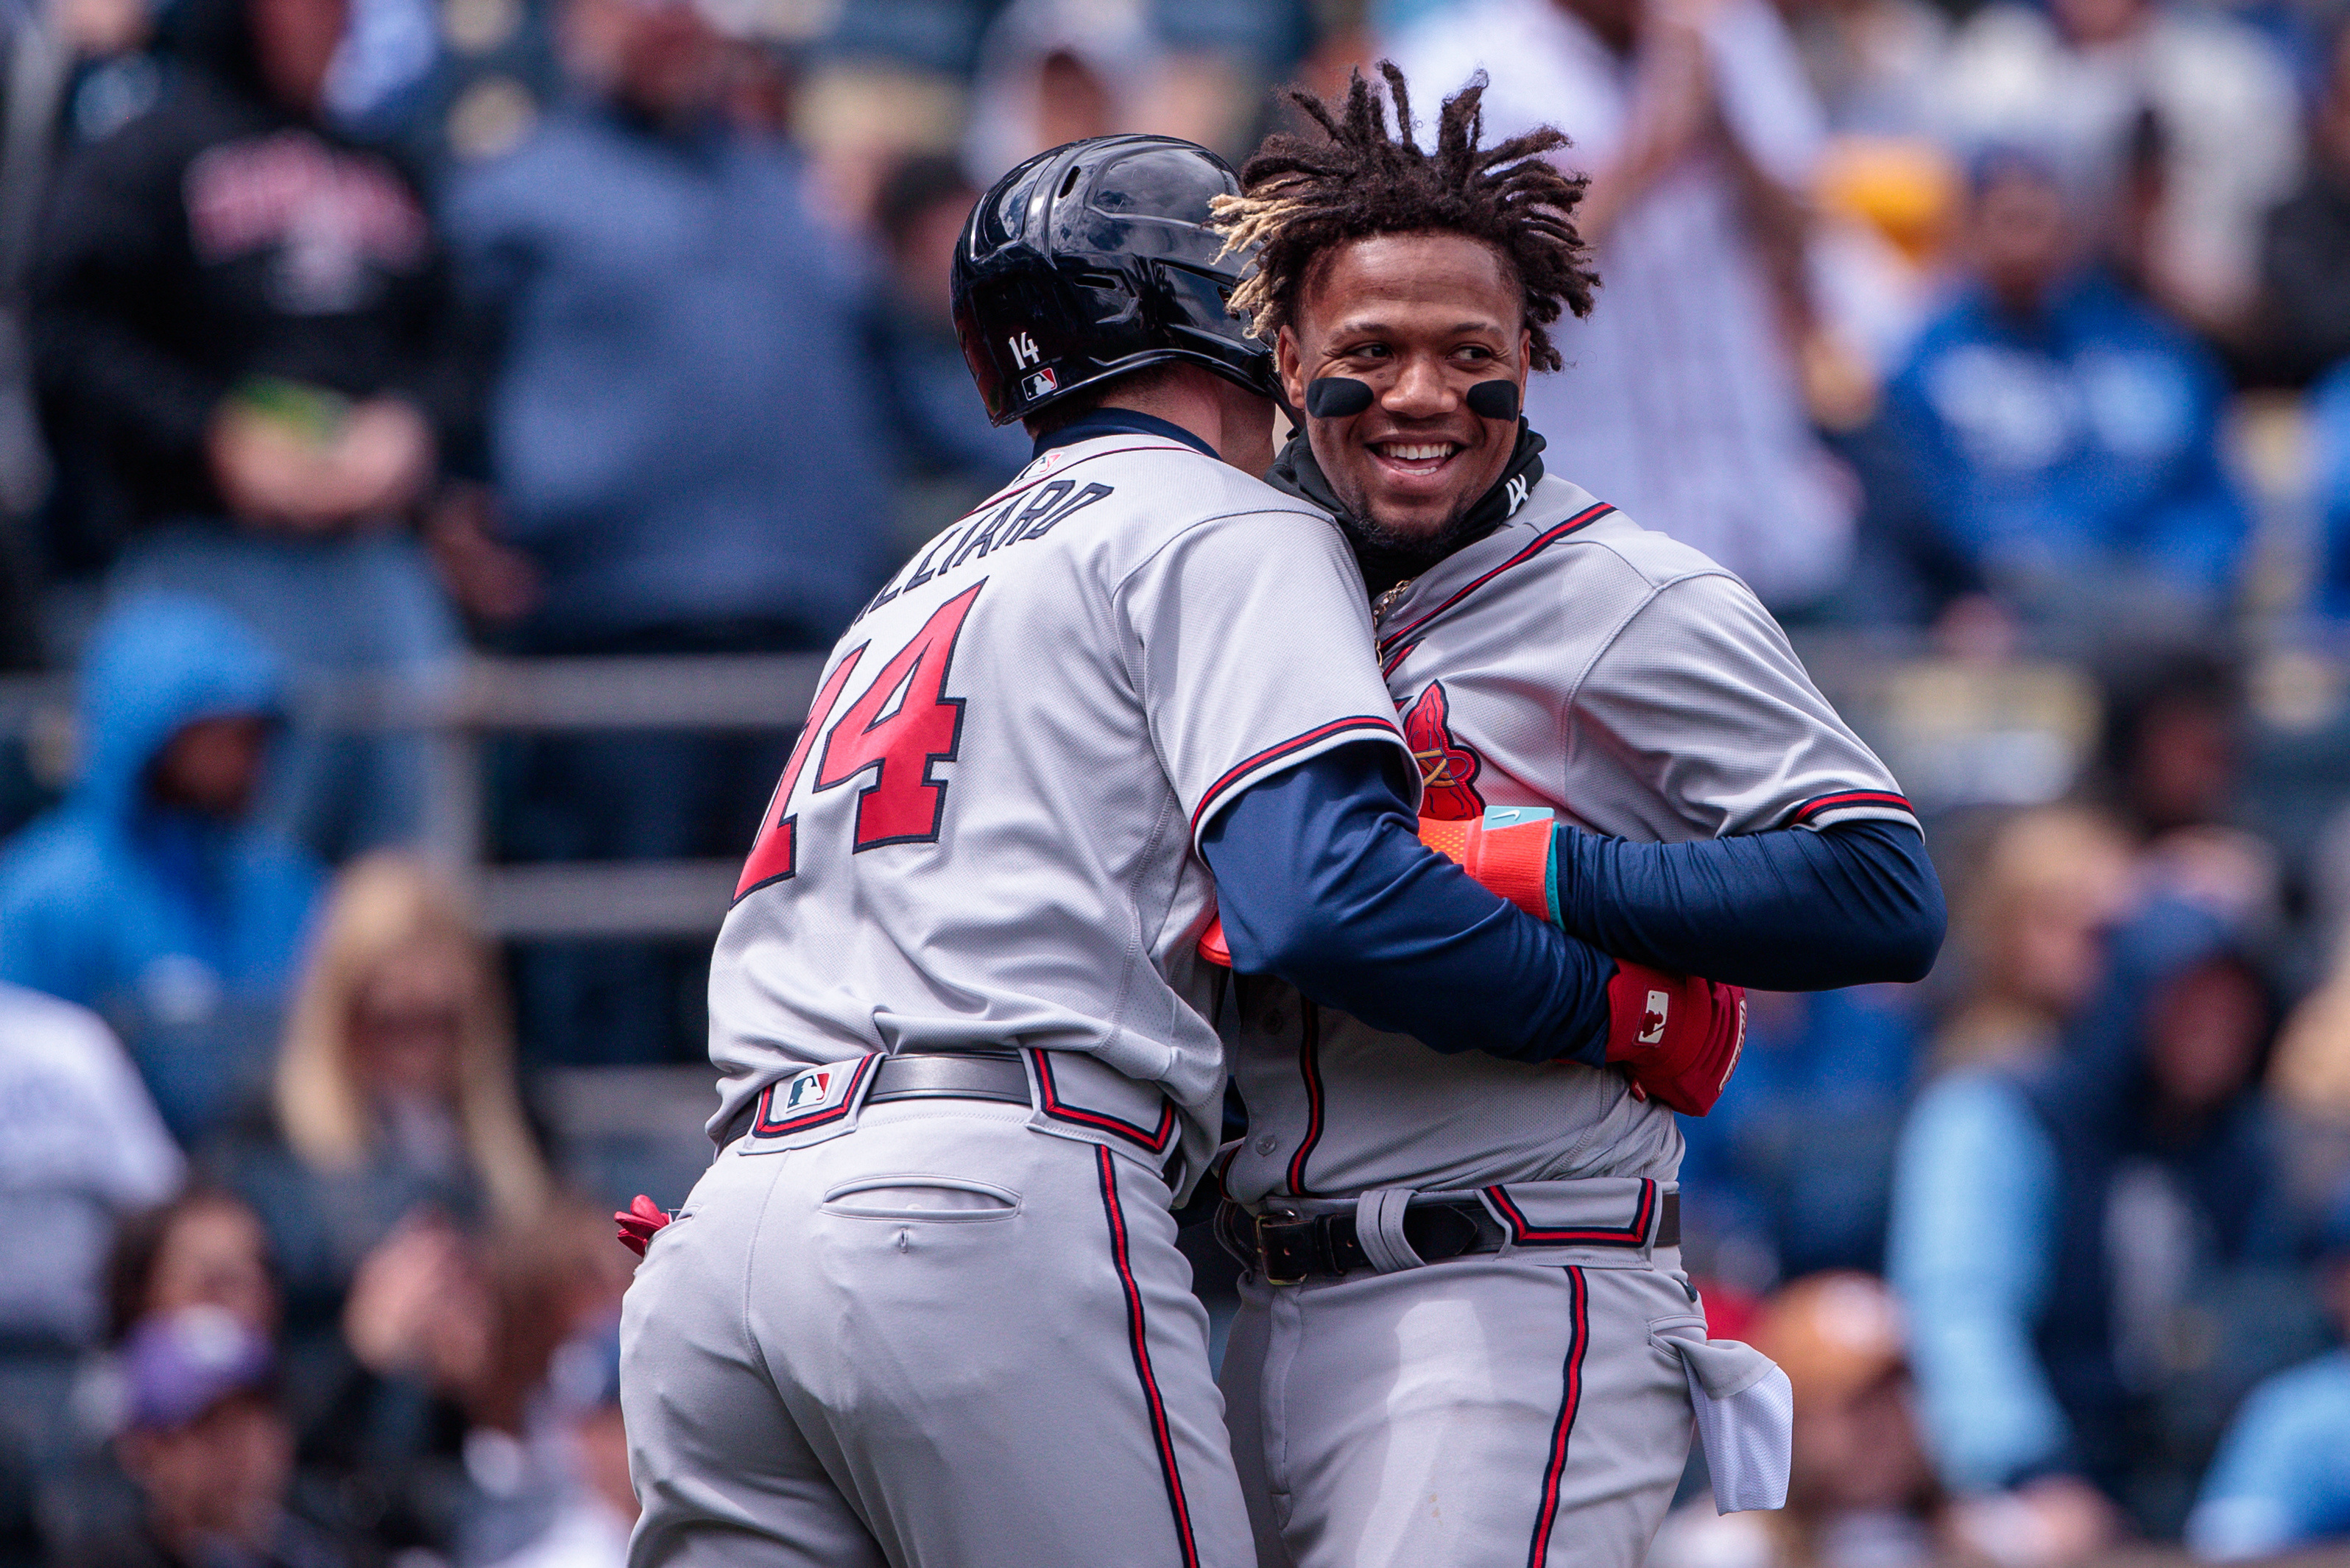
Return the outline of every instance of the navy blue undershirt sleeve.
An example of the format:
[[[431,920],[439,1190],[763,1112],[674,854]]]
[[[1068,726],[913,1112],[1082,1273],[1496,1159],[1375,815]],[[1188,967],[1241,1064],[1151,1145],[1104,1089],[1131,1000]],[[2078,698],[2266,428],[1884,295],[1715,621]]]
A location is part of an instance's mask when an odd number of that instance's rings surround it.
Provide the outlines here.
[[[1918,827],[1906,823],[1865,818],[1818,829],[1794,828],[1677,844],[1643,843],[1590,834],[1561,824],[1553,836],[1560,919],[1566,931],[1625,960],[1762,990],[1806,991],[1923,978],[1933,963],[1948,924],[1944,897]]]
[[[1323,753],[1248,788],[1223,808],[1203,835],[1203,853],[1216,881],[1224,933],[1237,971],[1278,974],[1314,1000],[1450,1054],[1475,1049],[1521,1062],[1574,1059],[1595,1066],[1604,1062],[1613,960],[1489,892],[1418,840],[1416,819],[1390,768],[1400,766],[1390,747],[1358,743]]]

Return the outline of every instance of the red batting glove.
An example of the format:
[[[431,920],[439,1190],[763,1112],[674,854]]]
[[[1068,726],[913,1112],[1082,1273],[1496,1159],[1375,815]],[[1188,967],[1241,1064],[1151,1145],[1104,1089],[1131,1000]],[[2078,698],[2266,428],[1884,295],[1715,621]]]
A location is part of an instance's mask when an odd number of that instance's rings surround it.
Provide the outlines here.
[[[1651,1096],[1681,1114],[1702,1117],[1715,1105],[1735,1068],[1742,1047],[1745,1022],[1744,989],[1617,960],[1617,973],[1609,982],[1610,1026],[1606,1060],[1627,1065],[1637,1095]]]
[[[643,1258],[654,1235],[672,1221],[673,1216],[659,1208],[648,1195],[638,1194],[628,1210],[616,1212],[614,1217],[619,1228],[618,1240],[639,1258]]]

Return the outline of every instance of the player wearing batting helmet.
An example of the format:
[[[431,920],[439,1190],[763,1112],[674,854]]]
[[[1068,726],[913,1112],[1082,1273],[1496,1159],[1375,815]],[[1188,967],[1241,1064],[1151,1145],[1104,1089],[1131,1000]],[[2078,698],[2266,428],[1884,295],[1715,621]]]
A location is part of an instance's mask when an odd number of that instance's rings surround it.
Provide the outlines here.
[[[622,1223],[646,1254],[623,1311],[623,1401],[642,1511],[632,1563],[849,1568],[1245,1568],[1256,1556],[1171,1210],[1209,1165],[1221,1126],[1226,1062],[1211,1018],[1227,978],[1195,951],[1218,904],[1260,969],[1439,1049],[1540,1061],[1583,1050],[1609,1028],[1608,960],[1478,884],[1417,838],[1418,774],[1375,659],[1362,576],[1326,513],[1256,478],[1272,458],[1274,351],[1228,312],[1247,265],[1209,224],[1211,200],[1240,192],[1231,170],[1190,143],[1128,135],[1060,147],[1013,171],[976,204],[957,246],[953,295],[965,356],[996,422],[1025,421],[1036,457],[1013,483],[918,552],[875,597],[829,657],[717,944],[710,990],[719,1154],[673,1223],[644,1200]]]
[[[1225,1165],[1224,1234],[1251,1265],[1222,1379],[1261,1562],[1299,1568],[1638,1564],[1681,1476],[1694,1414],[1722,1507],[1777,1506],[1786,1482],[1786,1380],[1750,1347],[1707,1338],[1701,1303],[1680,1266],[1676,1113],[1703,1115],[1734,1067],[1746,985],[1792,991],[1921,977],[1940,942],[1944,906],[1914,817],[1893,779],[1814,689],[1776,624],[1737,577],[1544,468],[1542,438],[1518,414],[1529,374],[1560,368],[1547,327],[1593,306],[1596,282],[1573,222],[1583,183],[1559,167],[1565,139],[1549,130],[1481,147],[1480,78],[1444,104],[1430,150],[1417,143],[1401,74],[1383,64],[1388,102],[1357,75],[1341,104],[1295,95],[1315,131],[1268,140],[1217,220],[1259,264],[1233,300],[1275,352],[1286,395],[1306,416],[1270,477],[1337,518],[1367,577],[1385,682],[1423,775],[1424,834],[1529,910],[1607,954],[1611,1025],[1579,1049],[1538,1064],[1492,1053],[1440,1054],[1274,972],[1247,911],[1224,909],[1223,946],[1242,974],[1223,1019],[1250,1129]]]

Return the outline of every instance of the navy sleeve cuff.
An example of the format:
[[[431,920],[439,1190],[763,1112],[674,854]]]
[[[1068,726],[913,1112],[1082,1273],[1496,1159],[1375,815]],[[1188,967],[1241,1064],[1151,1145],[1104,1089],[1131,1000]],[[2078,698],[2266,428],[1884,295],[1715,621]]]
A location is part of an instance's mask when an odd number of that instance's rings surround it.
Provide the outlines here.
[[[1605,1058],[1611,959],[1525,914],[1420,844],[1407,798],[1388,771],[1395,760],[1386,746],[1348,745],[1326,753],[1249,787],[1221,812],[1203,835],[1203,853],[1215,877],[1225,936],[1237,971],[1278,974],[1314,1000],[1451,1054],[1472,1049],[1521,1061],[1577,1060],[1597,1066]]]

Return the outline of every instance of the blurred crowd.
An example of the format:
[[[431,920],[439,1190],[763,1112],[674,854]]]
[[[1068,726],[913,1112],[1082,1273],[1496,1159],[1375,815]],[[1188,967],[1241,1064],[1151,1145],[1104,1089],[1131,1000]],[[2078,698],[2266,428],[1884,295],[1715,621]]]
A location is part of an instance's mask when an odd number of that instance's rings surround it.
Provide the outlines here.
[[[1120,129],[1177,133],[1239,157],[1286,115],[1272,89],[1392,57],[1429,109],[1483,67],[1489,139],[1548,121],[1569,132],[1604,287],[1527,401],[1555,470],[1721,560],[1755,587],[1917,799],[1958,917],[1940,970],[1920,986],[1755,998],[1740,1079],[1711,1118],[1685,1124],[1689,1250],[1718,1334],[1749,1335],[1788,1368],[1799,1407],[1794,1485],[1783,1515],[1675,1514],[1656,1548],[1666,1568],[2071,1563],[2134,1541],[2230,1560],[2350,1540],[2350,10],[2331,0],[7,0],[0,5],[0,668],[72,680],[73,722],[0,734],[0,1563],[616,1565],[632,1512],[613,1384],[624,1265],[548,1118],[549,1074],[697,1061],[703,952],[682,941],[486,940],[455,871],[423,853],[435,758],[424,736],[321,722],[320,691],[432,700],[472,657],[783,655],[825,649],[898,560],[1025,462],[1026,438],[983,419],[950,323],[947,256],[977,191],[1033,151]],[[570,730],[495,743],[478,783],[489,857],[505,864],[727,858],[746,849],[795,714],[761,733]]]

